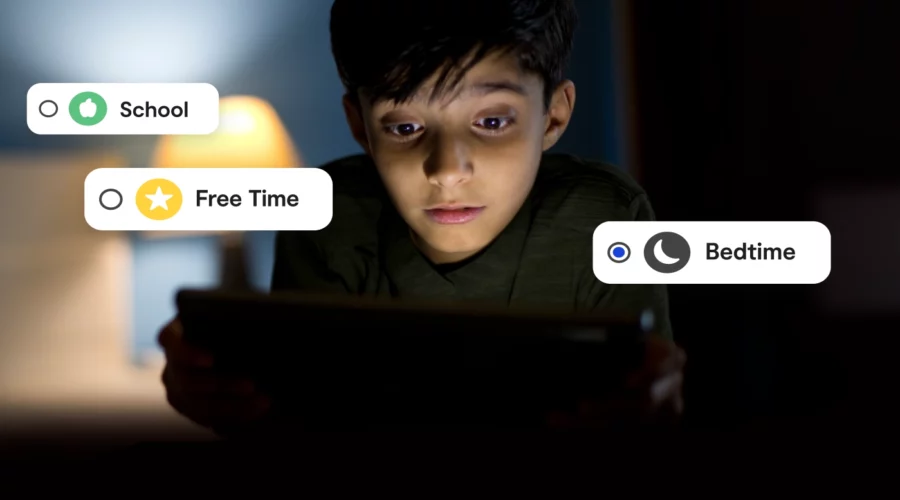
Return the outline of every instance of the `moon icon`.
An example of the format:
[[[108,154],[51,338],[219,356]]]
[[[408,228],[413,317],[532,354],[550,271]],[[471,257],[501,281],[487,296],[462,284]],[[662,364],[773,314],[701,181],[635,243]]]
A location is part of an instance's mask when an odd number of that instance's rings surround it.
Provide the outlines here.
[[[654,257],[660,262],[665,265],[672,265],[677,263],[681,258],[673,258],[667,255],[664,251],[662,247],[663,240],[661,239],[656,242],[654,249]]]
[[[658,272],[667,274],[677,272],[686,266],[690,259],[691,253],[689,243],[681,236],[673,232],[661,232],[650,238],[646,243],[644,249],[644,254],[645,260],[650,268]],[[663,250],[664,245],[668,252]]]

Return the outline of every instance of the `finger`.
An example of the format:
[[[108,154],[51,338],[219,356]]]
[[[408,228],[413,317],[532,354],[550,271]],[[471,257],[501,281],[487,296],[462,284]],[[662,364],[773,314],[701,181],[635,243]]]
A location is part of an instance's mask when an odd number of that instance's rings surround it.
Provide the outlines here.
[[[681,370],[683,368],[686,358],[684,351],[678,347],[675,343],[664,339],[655,339],[647,342],[647,349],[645,357],[645,366],[654,368],[658,374],[669,373]]]
[[[187,392],[183,390],[176,380],[175,371],[166,368],[163,373],[163,381],[166,388],[166,394],[169,404],[177,411],[200,425],[209,426],[219,423],[227,424],[238,421],[254,418],[267,412],[271,405],[270,399],[262,394],[240,395],[225,393],[217,393]]]
[[[683,376],[680,371],[670,375],[662,377],[640,390],[627,390],[603,399],[587,399],[579,402],[576,414],[577,426],[595,429],[604,429],[620,426],[646,425],[658,423],[668,425],[676,421],[682,412],[683,406],[682,388]]]
[[[190,369],[208,369],[214,367],[214,359],[211,353],[204,349],[200,348],[181,342],[170,346],[165,351],[166,359],[173,364]]]
[[[680,392],[675,392],[662,402],[655,412],[647,416],[646,420],[649,424],[665,428],[668,428],[676,425],[680,422],[683,415],[683,397]]]
[[[683,376],[679,371],[670,375],[661,378],[656,381],[650,386],[649,395],[649,399],[653,408],[657,408],[667,403],[670,403],[681,398],[682,387],[683,383]]]
[[[190,366],[200,368],[208,368],[213,366],[213,356],[206,350],[191,345],[185,342],[183,336],[183,329],[180,322],[177,318],[164,327],[159,336],[159,344],[164,350],[168,361],[174,364],[185,366]]]
[[[653,415],[666,405],[681,406],[683,378],[682,372],[677,372],[660,378],[638,390],[632,389],[623,391],[603,399],[586,399],[579,402],[577,414],[585,418],[592,419],[642,419],[649,415]]]
[[[171,367],[170,372],[170,381],[179,391],[188,395],[207,395],[216,394],[240,396],[252,396],[256,391],[256,386],[249,380],[224,376],[212,370],[194,370]]]
[[[179,341],[182,333],[182,327],[179,319],[176,317],[164,326],[160,331],[157,338],[157,342],[164,350],[174,343]]]
[[[647,342],[643,363],[640,368],[629,375],[627,383],[628,388],[638,389],[668,375],[681,372],[686,361],[686,356],[683,350],[672,342],[664,339],[652,339]]]
[[[230,427],[250,423],[263,417],[271,407],[271,402],[269,398],[263,395],[257,395],[250,398],[209,397],[193,399],[183,405],[181,412],[190,419],[201,425],[209,427]]]
[[[644,399],[646,403],[642,410],[640,421],[646,425],[650,425],[668,427],[678,422],[682,413],[683,403],[682,389],[683,376],[680,372],[660,379],[650,386]]]

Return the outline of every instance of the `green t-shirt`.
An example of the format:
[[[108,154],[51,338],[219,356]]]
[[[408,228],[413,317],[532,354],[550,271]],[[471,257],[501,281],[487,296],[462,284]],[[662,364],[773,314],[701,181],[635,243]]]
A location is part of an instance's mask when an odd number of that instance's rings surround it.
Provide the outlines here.
[[[568,155],[544,155],[533,189],[517,215],[496,239],[478,255],[458,265],[435,266],[418,251],[409,235],[409,229],[393,206],[369,156],[361,155],[341,159],[322,167],[332,177],[334,188],[333,220],[324,230],[308,232],[280,232],[277,237],[272,291],[298,291],[430,300],[475,301],[513,307],[544,307],[562,310],[635,313],[650,308],[655,312],[658,334],[672,338],[665,285],[611,285],[600,282],[592,271],[592,235],[598,224],[608,220],[654,220],[654,215],[645,193],[628,175],[609,165],[585,161]]]

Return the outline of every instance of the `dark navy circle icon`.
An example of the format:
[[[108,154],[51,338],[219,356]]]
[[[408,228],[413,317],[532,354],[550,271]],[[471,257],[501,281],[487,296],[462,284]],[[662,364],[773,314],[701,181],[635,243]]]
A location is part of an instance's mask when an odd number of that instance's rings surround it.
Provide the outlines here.
[[[652,269],[658,272],[667,274],[677,272],[683,268],[688,264],[690,257],[690,246],[686,240],[681,236],[672,232],[664,232],[655,235],[649,239],[644,248],[644,256],[647,263]]]
[[[613,262],[620,263],[627,261],[631,255],[631,251],[627,244],[619,242],[615,242],[608,249],[608,256]]]
[[[102,191],[99,197],[99,202],[102,207],[107,210],[116,210],[123,204],[123,198],[122,193],[115,189],[109,188]]]

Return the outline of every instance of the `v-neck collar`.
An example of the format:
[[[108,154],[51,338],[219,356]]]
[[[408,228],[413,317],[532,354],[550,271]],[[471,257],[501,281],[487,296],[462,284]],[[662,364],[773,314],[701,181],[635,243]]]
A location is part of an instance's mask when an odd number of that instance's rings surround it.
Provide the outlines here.
[[[393,295],[421,299],[440,299],[494,301],[508,304],[514,288],[520,257],[530,228],[532,216],[532,205],[530,195],[517,214],[510,223],[490,245],[468,262],[445,273],[440,272],[419,250],[412,241],[408,226],[395,210],[386,211],[382,234],[385,238],[382,246],[385,270],[390,280]]]

